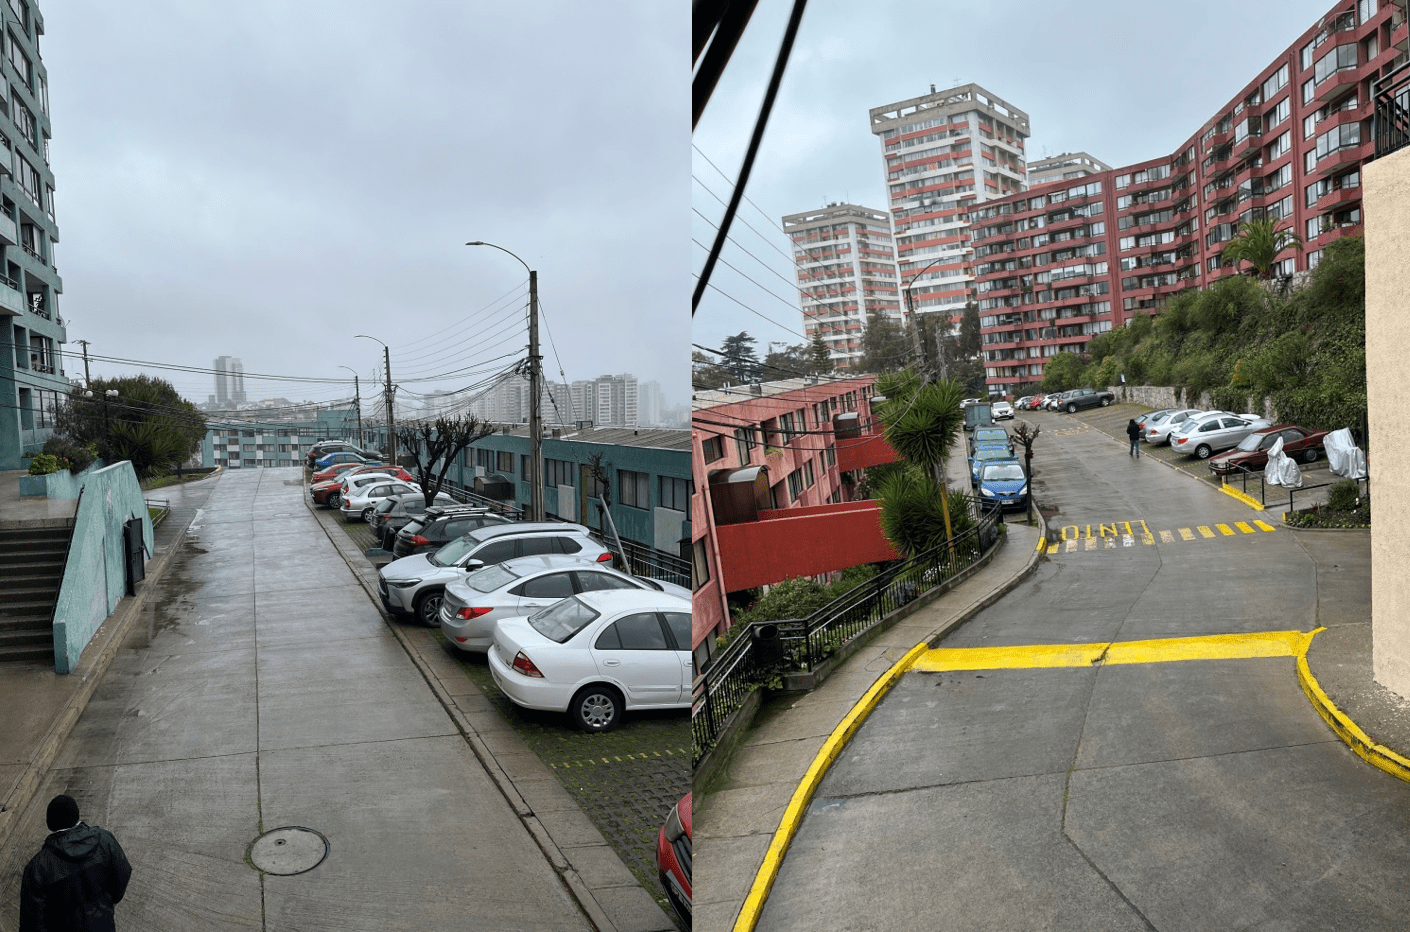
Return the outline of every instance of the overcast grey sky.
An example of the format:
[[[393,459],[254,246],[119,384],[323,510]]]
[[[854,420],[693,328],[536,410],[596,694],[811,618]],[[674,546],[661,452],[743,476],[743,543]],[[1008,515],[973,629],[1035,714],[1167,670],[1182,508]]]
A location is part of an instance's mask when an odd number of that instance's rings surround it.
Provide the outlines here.
[[[337,0],[248,0],[239,4],[151,0],[39,0],[46,27],[41,53],[49,72],[59,245],[55,249],[71,353],[84,338],[97,355],[209,368],[217,355],[238,356],[247,372],[352,380],[342,364],[360,373],[365,396],[384,351],[361,332],[392,345],[392,374],[408,393],[474,384],[526,354],[527,273],[512,257],[464,242],[488,240],[514,252],[539,273],[546,374],[559,380],[550,331],[568,381],[624,372],[659,381],[673,403],[687,401],[689,244],[680,233],[689,210],[688,73],[689,9],[685,3],[619,0],[604,4]],[[266,383],[246,377],[248,395],[327,400],[352,395],[351,385]],[[214,391],[212,376],[152,370],[199,403]],[[142,369],[100,363],[95,376]],[[82,377],[82,361],[69,358],[66,372]]]
[[[694,318],[694,342],[717,349],[724,336],[746,330],[755,337],[761,358],[770,342],[803,343],[801,316],[788,242],[778,227],[782,216],[844,200],[886,210],[881,145],[868,129],[868,109],[972,81],[1029,114],[1032,135],[1026,147],[1031,157],[1082,150],[1115,167],[1169,154],[1334,5],[1332,0],[1185,0],[1176,4],[1105,0],[877,0],[861,5],[837,0],[811,0],[745,194],[760,208],[744,204],[721,257],[740,271],[717,265],[710,282],[755,313],[710,290]],[[694,136],[692,199],[695,208],[717,223],[739,170],[792,4],[787,0],[762,0]],[[693,213],[694,238],[708,247],[716,231]],[[692,244],[692,270],[701,270],[708,249]]]

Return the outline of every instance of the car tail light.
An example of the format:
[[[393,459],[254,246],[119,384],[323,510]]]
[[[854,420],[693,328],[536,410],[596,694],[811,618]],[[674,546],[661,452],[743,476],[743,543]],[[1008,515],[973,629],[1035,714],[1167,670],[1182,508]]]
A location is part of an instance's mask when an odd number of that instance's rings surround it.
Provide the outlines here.
[[[1188,438],[1184,437],[1180,437],[1175,441],[1179,444],[1184,444]]]
[[[410,539],[410,543],[417,546],[430,544],[429,539],[421,535],[413,535]]]
[[[521,651],[516,654],[512,665],[514,669],[523,675],[531,677],[543,678],[543,675],[528,657]]]
[[[612,554],[609,552],[605,552],[597,557],[595,562],[604,563],[611,562],[613,558]]]
[[[470,620],[488,613],[494,610],[490,608],[472,607],[467,606],[459,609],[456,614],[456,617],[463,620]]]

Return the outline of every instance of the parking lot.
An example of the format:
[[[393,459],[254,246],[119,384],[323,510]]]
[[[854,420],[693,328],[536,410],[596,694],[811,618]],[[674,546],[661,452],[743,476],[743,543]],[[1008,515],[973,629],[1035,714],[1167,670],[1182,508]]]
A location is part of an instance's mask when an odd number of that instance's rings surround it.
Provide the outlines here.
[[[657,835],[672,806],[691,789],[689,710],[672,710],[628,713],[619,727],[606,733],[588,734],[576,729],[565,715],[523,709],[511,702],[495,685],[483,654],[462,654],[435,631],[442,648],[529,749],[548,767],[641,883],[671,917],[675,917],[657,878],[654,858]],[[364,522],[346,523],[336,511],[310,505],[320,520],[341,530],[363,552],[377,546],[370,529]],[[367,558],[373,565],[385,565],[392,557],[375,555]],[[396,618],[392,624],[417,626],[411,618]]]

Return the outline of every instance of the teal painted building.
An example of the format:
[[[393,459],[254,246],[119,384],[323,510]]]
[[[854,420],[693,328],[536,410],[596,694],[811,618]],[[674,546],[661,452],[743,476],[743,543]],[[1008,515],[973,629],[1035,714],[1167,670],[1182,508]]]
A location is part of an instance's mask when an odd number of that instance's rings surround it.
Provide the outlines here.
[[[611,489],[611,514],[618,533],[624,538],[675,555],[688,555],[690,537],[691,443],[689,430],[584,427],[553,432],[543,440],[544,505],[547,513],[605,531],[595,503],[599,492],[589,470],[591,456],[600,453]],[[529,504],[528,460],[529,440],[526,429],[520,428],[487,436],[462,453],[446,477],[473,491],[477,481],[501,477],[512,484],[515,504],[522,508]]]
[[[333,439],[356,443],[356,412],[350,408],[318,409],[314,418],[290,419],[256,419],[253,412],[248,420],[232,412],[207,414],[208,431],[202,445],[201,464],[205,467],[221,467],[229,469],[301,466],[310,447],[317,441]]]
[[[0,5],[3,87],[0,91],[0,320],[5,320],[0,347],[0,470],[25,468],[24,453],[39,451],[52,434],[54,412],[70,388],[60,354],[68,336],[56,303],[63,286],[54,266],[53,245],[59,240],[54,205],[55,179],[48,160],[50,125],[46,70],[40,56],[38,38],[44,31],[42,17],[32,0],[10,0]]]

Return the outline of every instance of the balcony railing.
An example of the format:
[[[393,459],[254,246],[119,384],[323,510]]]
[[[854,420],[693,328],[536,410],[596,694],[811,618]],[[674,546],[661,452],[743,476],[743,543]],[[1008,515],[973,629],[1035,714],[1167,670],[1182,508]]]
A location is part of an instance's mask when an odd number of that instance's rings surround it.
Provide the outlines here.
[[[1410,145],[1410,62],[1402,65],[1373,85],[1372,97],[1374,108],[1372,133],[1374,142],[1374,152],[1371,158],[1379,158]]]

